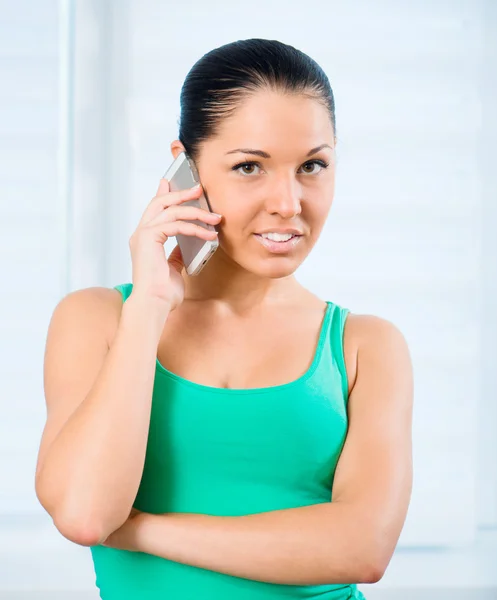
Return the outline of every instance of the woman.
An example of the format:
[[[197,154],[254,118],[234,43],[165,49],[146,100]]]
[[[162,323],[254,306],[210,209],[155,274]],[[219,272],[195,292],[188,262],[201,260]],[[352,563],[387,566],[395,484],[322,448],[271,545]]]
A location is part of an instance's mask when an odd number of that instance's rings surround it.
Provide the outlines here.
[[[225,45],[204,55],[189,72],[182,90],[179,139],[171,143],[172,157],[185,150],[196,163],[202,185],[217,216],[183,204],[201,194],[199,189],[173,193],[164,179],[130,239],[133,284],[79,290],[66,296],[55,309],[48,332],[45,359],[45,389],[48,415],[39,453],[36,481],[37,495],[64,537],[90,548],[102,599],[251,599],[314,598],[337,600],[363,597],[356,584],[379,581],[389,563],[405,520],[411,491],[412,366],[404,337],[391,322],[368,315],[356,315],[330,301],[323,301],[296,281],[294,273],[315,245],[331,207],[334,193],[336,132],[334,97],[326,76],[314,60],[292,47],[273,40],[251,39]],[[217,234],[190,222],[198,219],[218,227],[220,247],[197,277],[186,275],[178,246],[166,260],[163,243],[179,233],[212,240]],[[292,232],[291,242],[274,241],[267,242],[270,232]]]

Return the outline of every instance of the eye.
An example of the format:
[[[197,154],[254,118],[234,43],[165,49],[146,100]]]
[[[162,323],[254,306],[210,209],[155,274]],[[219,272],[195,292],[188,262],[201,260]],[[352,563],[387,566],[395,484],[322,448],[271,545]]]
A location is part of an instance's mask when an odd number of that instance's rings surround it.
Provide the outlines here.
[[[319,173],[322,169],[326,169],[329,165],[329,163],[327,163],[321,160],[315,160],[309,161],[305,163],[304,163],[303,167],[312,166],[317,165],[321,167],[318,171],[314,170],[310,171],[304,171],[308,174],[315,174]]]
[[[233,166],[231,170],[236,171],[242,169],[241,173],[245,176],[253,175],[254,171],[252,170],[247,172],[246,168],[250,169],[252,167],[260,167],[259,163],[252,161],[247,162],[239,163]],[[302,167],[307,167],[317,165],[321,168],[317,171],[314,169],[310,171],[303,171],[307,174],[315,174],[319,173],[322,169],[326,169],[330,164],[318,159],[306,162]]]
[[[233,171],[237,171],[242,168],[259,166],[257,162],[251,161],[249,162],[239,163],[233,166],[232,169]],[[239,172],[243,174],[243,176],[252,175],[253,171],[250,172],[244,171],[243,170]]]

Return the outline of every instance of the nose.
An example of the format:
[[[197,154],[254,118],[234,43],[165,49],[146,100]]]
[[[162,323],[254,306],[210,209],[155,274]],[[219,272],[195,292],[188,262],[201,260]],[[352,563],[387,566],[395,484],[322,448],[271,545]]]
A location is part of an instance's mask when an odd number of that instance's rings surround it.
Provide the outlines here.
[[[279,177],[268,191],[268,196],[265,203],[266,210],[270,214],[278,214],[285,219],[289,219],[301,213],[301,187],[298,181],[293,177]]]

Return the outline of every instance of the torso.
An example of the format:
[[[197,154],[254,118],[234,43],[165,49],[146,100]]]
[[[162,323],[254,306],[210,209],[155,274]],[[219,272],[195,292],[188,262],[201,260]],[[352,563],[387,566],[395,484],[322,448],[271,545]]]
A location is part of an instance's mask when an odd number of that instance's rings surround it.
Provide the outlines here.
[[[168,316],[158,345],[157,359],[164,368],[190,381],[207,386],[227,388],[257,388],[281,385],[294,381],[307,371],[313,359],[327,304],[307,291],[298,302],[260,310],[257,314],[242,317],[229,314],[221,315],[202,303],[186,300]],[[354,315],[349,314],[344,331],[344,356],[350,393],[356,378],[357,364],[357,342],[354,338],[354,327],[349,327],[349,321],[354,321]]]

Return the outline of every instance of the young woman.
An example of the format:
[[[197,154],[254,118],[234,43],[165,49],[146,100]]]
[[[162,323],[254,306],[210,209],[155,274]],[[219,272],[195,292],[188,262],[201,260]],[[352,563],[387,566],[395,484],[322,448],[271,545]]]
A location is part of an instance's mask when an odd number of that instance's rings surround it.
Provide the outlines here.
[[[183,204],[201,194],[199,189],[172,193],[163,179],[130,239],[132,281],[112,289],[95,287],[69,293],[56,307],[49,327],[45,358],[47,421],[40,447],[36,478],[37,496],[64,537],[91,548],[100,595],[103,599],[220,600],[269,600],[295,598],[338,600],[363,597],[356,583],[379,581],[391,559],[407,513],[412,483],[411,433],[413,384],[411,360],[404,337],[391,322],[374,316],[356,314],[305,289],[293,275],[317,242],[334,197],[336,131],[334,97],[325,73],[312,59],[294,48],[277,41],[251,39],[228,44],[206,54],[193,66],[182,88],[179,138],[171,143],[173,158],[184,149],[197,165],[202,185],[217,216]],[[198,276],[186,275],[178,247],[166,258],[163,245],[169,237],[184,234],[212,240],[217,234],[193,223],[196,219],[217,226],[220,247]]]

